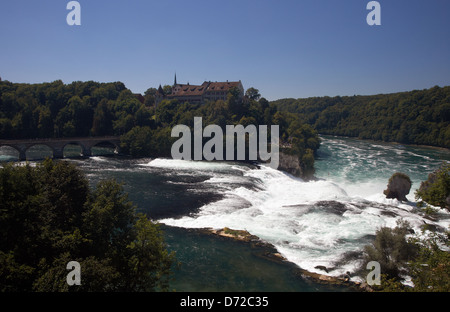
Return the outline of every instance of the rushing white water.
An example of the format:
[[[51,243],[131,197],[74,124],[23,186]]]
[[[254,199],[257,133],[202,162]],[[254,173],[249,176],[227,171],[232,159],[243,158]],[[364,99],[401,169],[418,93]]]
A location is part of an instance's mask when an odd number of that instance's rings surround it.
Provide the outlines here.
[[[306,270],[323,273],[317,266],[332,268],[329,275],[340,275],[355,268],[357,260],[341,266],[335,263],[348,252],[359,251],[370,242],[377,229],[383,226],[395,227],[399,220],[409,221],[416,233],[420,233],[420,227],[426,223],[442,229],[449,229],[450,215],[442,210],[438,222],[427,219],[414,202],[414,192],[433,170],[437,168],[443,160],[450,161],[450,154],[445,150],[422,148],[330,137],[324,139],[316,164],[318,181],[307,182],[266,166],[258,168],[237,163],[221,162],[200,162],[165,159],[143,160],[123,160],[96,156],[86,160],[72,160],[85,168],[89,177],[94,180],[112,176],[125,181],[129,192],[139,204],[140,210],[154,215],[160,223],[185,228],[223,228],[244,229],[274,245],[283,256]],[[390,176],[397,171],[404,172],[411,177],[413,184],[407,203],[385,198],[383,192]]]
[[[323,273],[317,266],[324,266],[331,270],[328,274],[336,276],[355,269],[358,259],[344,265],[335,263],[348,252],[357,252],[370,243],[378,229],[383,226],[395,227],[400,219],[408,221],[416,233],[421,233],[421,226],[427,223],[441,229],[448,229],[450,224],[450,214],[442,210],[436,222],[424,217],[424,213],[416,206],[414,192],[433,170],[439,167],[442,161],[450,161],[450,152],[446,150],[378,143],[344,138],[325,137],[316,164],[318,181],[307,182],[266,166],[258,168],[238,163],[225,162],[187,161],[167,159],[128,159],[100,157],[92,157],[86,160],[71,160],[84,168],[93,184],[100,179],[114,177],[124,182],[128,192],[138,204],[140,211],[147,213],[163,224],[185,228],[222,228],[243,229],[274,245],[280,253],[290,261],[309,271]],[[407,203],[385,198],[383,192],[391,175],[398,170],[411,176],[413,184]],[[12,153],[0,149],[0,159],[8,160]]]
[[[424,170],[411,177],[417,189],[419,177],[425,177],[441,161],[397,147],[364,143],[341,142],[337,139],[329,139],[324,142],[330,157],[318,161],[318,176],[323,178],[317,181],[307,182],[266,166],[257,169],[225,163],[191,162],[186,161],[157,159],[143,165],[156,168],[164,168],[176,171],[187,171],[193,174],[208,172],[210,178],[202,182],[217,187],[218,192],[225,194],[223,198],[203,206],[194,214],[177,218],[166,218],[159,221],[168,225],[186,228],[222,228],[243,229],[274,245],[283,256],[306,270],[324,273],[315,268],[319,265],[334,269],[328,273],[336,276],[355,269],[357,261],[335,268],[335,262],[348,252],[361,250],[368,243],[378,229],[383,226],[395,227],[399,220],[407,220],[418,234],[425,223],[434,225],[440,228],[449,228],[450,215],[442,210],[439,221],[434,221],[424,218],[424,214],[415,206],[413,188],[408,198],[410,202],[404,203],[391,199],[386,199],[382,192],[393,169],[402,169],[411,174],[411,167],[424,166]],[[400,156],[406,153],[409,158],[410,163]],[[397,164],[403,162],[399,168],[388,163]],[[250,180],[254,187],[245,186]],[[419,164],[417,159],[424,160]]]

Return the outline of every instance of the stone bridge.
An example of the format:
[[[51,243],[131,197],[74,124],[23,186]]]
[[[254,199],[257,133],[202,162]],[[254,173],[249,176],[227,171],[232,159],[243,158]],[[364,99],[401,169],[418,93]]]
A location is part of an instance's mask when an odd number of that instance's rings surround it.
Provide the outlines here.
[[[107,137],[93,137],[71,138],[62,138],[40,139],[18,140],[0,140],[0,146],[8,146],[16,149],[19,153],[19,160],[22,161],[26,160],[26,153],[29,148],[36,145],[46,145],[53,151],[53,158],[64,158],[64,147],[69,144],[79,145],[81,148],[81,155],[87,157],[92,155],[91,150],[94,146],[101,146],[103,145],[114,146],[116,153],[120,151],[120,136],[109,136]]]

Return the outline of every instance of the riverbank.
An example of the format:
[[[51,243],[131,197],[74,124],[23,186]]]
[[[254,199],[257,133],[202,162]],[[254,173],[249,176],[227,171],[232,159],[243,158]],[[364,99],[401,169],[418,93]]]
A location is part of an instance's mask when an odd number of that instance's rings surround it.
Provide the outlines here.
[[[325,138],[319,152],[316,171],[317,181],[307,182],[264,166],[250,166],[239,163],[211,162],[191,162],[168,159],[139,159],[124,157],[93,157],[86,159],[67,159],[83,168],[93,188],[101,180],[113,178],[122,183],[132,202],[138,207],[138,211],[146,214],[163,226],[168,248],[176,252],[180,267],[176,272],[170,287],[178,291],[221,291],[330,292],[354,291],[346,281],[342,286],[331,286],[327,279],[327,270],[334,275],[341,275],[352,268],[352,263],[341,269],[333,267],[334,260],[341,258],[345,253],[360,249],[371,242],[377,229],[382,226],[394,227],[398,219],[406,219],[419,228],[423,223],[423,218],[413,213],[413,207],[384,198],[383,191],[391,174],[397,171],[410,175],[415,187],[445,160],[450,161],[450,155],[434,149],[421,149],[340,138]],[[210,233],[202,235],[197,228],[225,229],[244,229],[275,246],[277,250],[256,240],[249,242],[241,241],[228,237]],[[447,221],[426,222],[445,227]],[[337,201],[337,205],[324,205],[323,201]],[[290,261],[285,261],[276,256],[277,251]],[[308,276],[308,271],[317,273]]]
[[[257,236],[251,234],[245,230],[237,230],[224,227],[226,228],[218,229],[209,228],[197,229],[203,233],[223,237],[229,239],[251,244],[252,248],[258,248],[262,250],[260,257],[270,261],[289,266],[294,268],[294,273],[303,278],[319,284],[324,284],[332,286],[341,286],[348,287],[349,291],[366,291],[370,292],[373,290],[365,283],[351,281],[349,276],[345,276],[339,277],[316,273],[308,271],[299,267],[294,263],[289,261],[279,253],[273,245],[264,241]]]
[[[323,138],[324,137],[340,139],[349,139],[376,144],[380,144],[391,145],[394,147],[402,146],[406,146],[415,148],[428,149],[433,149],[448,153],[450,153],[450,148],[448,148],[440,146],[431,145],[417,144],[410,144],[402,143],[395,141],[385,141],[370,139],[363,139],[358,137],[354,137],[338,135],[319,133],[319,137]]]

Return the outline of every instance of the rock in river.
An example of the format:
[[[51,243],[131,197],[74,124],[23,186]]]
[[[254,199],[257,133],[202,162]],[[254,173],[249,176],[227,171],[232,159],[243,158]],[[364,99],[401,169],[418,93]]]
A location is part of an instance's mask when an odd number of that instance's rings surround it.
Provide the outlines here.
[[[395,198],[401,201],[408,201],[406,196],[410,191],[412,183],[410,178],[406,174],[397,172],[393,174],[389,180],[387,188],[383,193],[386,195],[386,198]]]

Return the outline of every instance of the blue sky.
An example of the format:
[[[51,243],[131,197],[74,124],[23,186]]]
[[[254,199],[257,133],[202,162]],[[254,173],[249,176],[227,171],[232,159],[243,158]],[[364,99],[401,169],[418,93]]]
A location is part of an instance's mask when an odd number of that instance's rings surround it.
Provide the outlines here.
[[[69,26],[66,22],[68,0],[1,0],[0,5],[0,76],[5,80],[30,83],[49,82],[60,79],[65,83],[92,80],[102,82],[121,81],[134,92],[144,93],[147,88],[172,83],[175,71],[180,83],[200,84],[204,81],[242,80],[244,88],[255,87],[269,100],[291,97],[325,96],[387,93],[450,85],[450,0],[379,0],[381,7],[381,26],[369,26],[366,22],[368,0],[162,0],[158,1],[140,0],[119,1],[113,0],[79,0],[81,7],[81,26]]]

